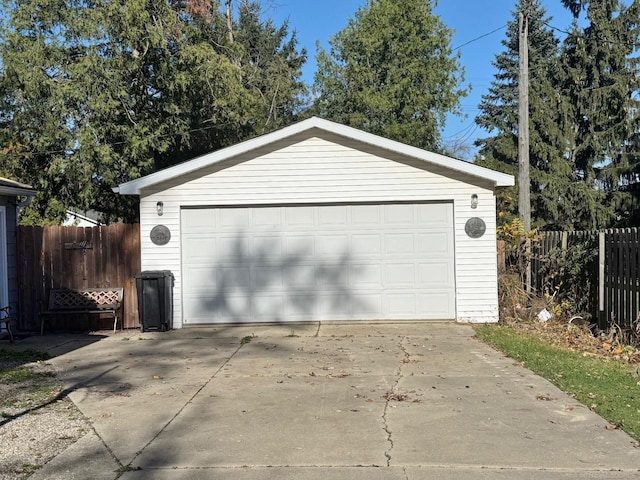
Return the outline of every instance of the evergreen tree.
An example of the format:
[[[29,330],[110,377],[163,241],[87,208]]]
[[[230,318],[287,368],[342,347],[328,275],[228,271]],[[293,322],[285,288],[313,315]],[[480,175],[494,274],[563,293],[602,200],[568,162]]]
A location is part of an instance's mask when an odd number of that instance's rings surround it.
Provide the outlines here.
[[[34,221],[60,220],[67,206],[104,211],[112,218],[136,219],[137,209],[130,199],[113,194],[110,187],[211,150],[221,148],[290,122],[301,105],[304,89],[299,79],[305,54],[296,49],[295,36],[289,37],[287,26],[278,27],[257,17],[257,6],[243,3],[240,20],[231,22],[238,41],[230,39],[228,24],[217,0],[99,0],[93,3],[76,0],[3,0],[0,38],[0,164],[13,176],[33,185],[39,193],[32,207]],[[261,61],[257,63],[255,51],[260,51]]]
[[[637,49],[640,31],[640,4],[633,1],[628,7],[616,0],[562,0],[576,18],[585,10],[589,25],[581,29],[575,20],[564,43],[560,62],[558,87],[563,97],[562,118],[567,127],[567,147],[565,155],[573,174],[573,184],[566,197],[575,205],[572,211],[573,227],[579,229],[593,229],[628,223],[636,217],[638,208],[632,196],[638,177],[637,137],[640,127],[638,115],[638,66]]]
[[[331,38],[329,52],[320,49],[317,57],[318,67],[314,85],[317,95],[314,111],[320,116],[383,136],[422,148],[436,150],[440,148],[440,130],[444,123],[446,113],[456,111],[460,98],[467,93],[459,85],[462,80],[462,68],[456,55],[452,55],[450,44],[451,32],[432,11],[433,7],[431,0],[368,0],[367,4],[358,10],[346,27]]]
[[[296,31],[289,35],[288,22],[278,27],[269,19],[263,20],[260,13],[261,3],[243,0],[239,7],[239,16],[235,40],[242,45],[243,57],[241,61],[245,88],[255,94],[259,112],[255,117],[263,120],[261,124],[256,126],[260,133],[280,128],[293,122],[298,114],[306,104],[306,87],[301,80],[301,70],[306,58],[306,50],[297,51]]]
[[[559,209],[557,199],[562,193],[569,179],[566,163],[563,159],[564,143],[564,132],[558,122],[558,97],[553,84],[553,74],[558,52],[558,41],[546,25],[551,20],[538,0],[520,0],[507,27],[507,38],[502,42],[506,50],[497,55],[493,63],[497,71],[488,93],[482,96],[476,123],[492,135],[475,142],[480,147],[478,164],[497,169],[517,176],[518,164],[518,114],[519,34],[518,16],[522,11],[528,18],[530,94],[529,98],[530,132],[530,154],[532,223],[534,227],[561,228],[567,213]],[[517,216],[517,187],[498,191],[499,222],[508,222]]]

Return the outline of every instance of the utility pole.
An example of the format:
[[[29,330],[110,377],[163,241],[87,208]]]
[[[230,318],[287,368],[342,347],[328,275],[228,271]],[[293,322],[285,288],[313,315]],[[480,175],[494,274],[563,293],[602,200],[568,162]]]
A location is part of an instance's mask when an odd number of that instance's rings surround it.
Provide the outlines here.
[[[519,112],[518,135],[518,156],[519,174],[518,178],[519,196],[518,203],[519,217],[523,224],[525,233],[529,232],[531,228],[530,180],[529,141],[529,83],[528,60],[528,16],[521,11],[519,14],[519,81],[518,85],[519,93]]]
[[[528,60],[528,17],[527,13],[519,12],[519,82],[518,86],[519,94],[518,152],[518,163],[519,167],[518,186],[519,195],[518,202],[519,217],[522,222],[525,235],[531,230],[530,178],[529,141],[529,83]],[[526,292],[532,292],[531,248],[531,242],[529,238],[525,238],[524,249],[525,259],[524,284]]]
[[[225,0],[226,19],[228,32],[228,38],[230,43],[234,43],[233,24],[232,0]]]

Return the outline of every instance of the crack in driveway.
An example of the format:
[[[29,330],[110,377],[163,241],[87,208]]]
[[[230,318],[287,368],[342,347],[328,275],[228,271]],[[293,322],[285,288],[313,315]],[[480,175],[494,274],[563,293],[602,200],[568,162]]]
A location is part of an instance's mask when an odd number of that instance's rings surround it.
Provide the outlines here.
[[[136,455],[133,458],[124,468],[125,469],[129,468],[145,449],[161,435],[184,410],[200,393],[204,389],[208,386],[227,365],[239,352],[247,342],[241,342],[240,344],[233,352],[216,370],[197,390],[182,406],[160,430],[154,435],[152,439],[148,441],[146,445],[134,454]]]
[[[386,463],[387,467],[391,466],[391,453],[394,447],[394,443],[392,435],[393,433],[389,426],[387,417],[390,401],[394,400],[398,398],[397,388],[401,379],[403,378],[403,368],[406,363],[409,363],[409,358],[410,356],[404,344],[407,337],[405,336],[400,339],[398,346],[403,354],[403,356],[396,371],[394,383],[390,390],[386,392],[384,396],[386,400],[384,407],[382,416],[383,424],[383,429],[387,435],[387,440],[389,444],[389,448],[385,451]]]

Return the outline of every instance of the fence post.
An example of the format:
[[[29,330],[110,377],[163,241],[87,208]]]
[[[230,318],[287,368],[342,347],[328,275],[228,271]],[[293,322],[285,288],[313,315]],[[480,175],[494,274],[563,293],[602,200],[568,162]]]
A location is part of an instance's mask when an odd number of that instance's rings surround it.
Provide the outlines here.
[[[598,291],[599,307],[598,309],[600,320],[604,314],[605,308],[605,232],[601,230],[598,234]]]

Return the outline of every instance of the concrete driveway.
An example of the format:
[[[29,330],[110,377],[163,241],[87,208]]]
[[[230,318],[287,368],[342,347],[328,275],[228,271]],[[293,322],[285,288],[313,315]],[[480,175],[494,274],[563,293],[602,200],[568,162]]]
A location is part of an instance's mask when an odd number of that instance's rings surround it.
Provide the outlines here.
[[[121,333],[81,348],[74,348],[74,336],[54,348],[67,352],[54,359],[77,407],[90,419],[95,429],[31,477],[35,479],[218,479],[241,480],[276,479],[501,479],[637,479],[640,471],[640,448],[626,433],[606,430],[607,422],[541,378],[475,339],[470,325],[405,323],[401,324],[337,324],[186,329],[164,333]]]

